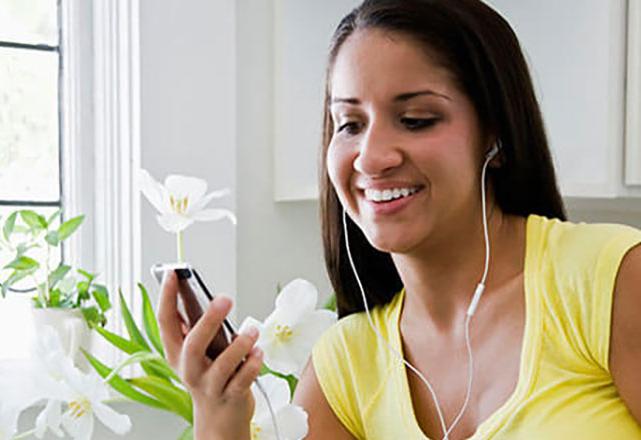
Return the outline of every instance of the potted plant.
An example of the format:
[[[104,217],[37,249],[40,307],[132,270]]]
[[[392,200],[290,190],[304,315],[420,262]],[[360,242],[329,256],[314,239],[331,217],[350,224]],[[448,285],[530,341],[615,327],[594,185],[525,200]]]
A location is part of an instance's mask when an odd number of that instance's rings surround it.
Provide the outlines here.
[[[96,275],[80,269],[74,269],[63,262],[53,265],[53,254],[82,224],[85,216],[77,216],[62,222],[60,209],[48,218],[32,210],[22,209],[12,213],[1,223],[2,227],[0,235],[0,251],[9,261],[0,268],[0,293],[3,298],[11,291],[26,284],[32,286],[33,321],[38,334],[44,326],[52,326],[59,335],[64,351],[78,364],[84,365],[84,360],[79,351],[80,347],[89,348],[90,335],[89,326],[96,325],[104,326],[106,321],[105,312],[112,307],[107,290],[104,286],[95,282]]]

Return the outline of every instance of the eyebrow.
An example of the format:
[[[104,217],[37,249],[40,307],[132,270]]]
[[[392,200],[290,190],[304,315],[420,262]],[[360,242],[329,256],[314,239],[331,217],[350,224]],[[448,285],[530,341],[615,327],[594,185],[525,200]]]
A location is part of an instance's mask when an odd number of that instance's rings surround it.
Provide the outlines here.
[[[433,96],[447,100],[451,100],[451,98],[443,94],[435,92],[431,90],[420,90],[422,91],[409,92],[400,94],[393,98],[393,102],[404,102],[419,96]],[[341,103],[345,103],[354,105],[358,105],[362,102],[356,98],[332,98],[330,105]]]

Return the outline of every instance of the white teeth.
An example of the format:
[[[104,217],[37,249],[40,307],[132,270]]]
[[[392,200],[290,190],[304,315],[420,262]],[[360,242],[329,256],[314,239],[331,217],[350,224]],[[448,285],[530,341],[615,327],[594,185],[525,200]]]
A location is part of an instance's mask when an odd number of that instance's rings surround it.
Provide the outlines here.
[[[371,200],[376,202],[387,201],[409,196],[417,192],[420,189],[415,187],[413,188],[398,188],[381,190],[371,189],[365,189],[365,196],[367,200]]]

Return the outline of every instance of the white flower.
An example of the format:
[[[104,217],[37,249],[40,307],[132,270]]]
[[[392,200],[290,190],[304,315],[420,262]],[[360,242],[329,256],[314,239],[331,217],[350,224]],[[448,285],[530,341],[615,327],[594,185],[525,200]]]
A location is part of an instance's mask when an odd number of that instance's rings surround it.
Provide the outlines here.
[[[158,182],[145,170],[140,170],[139,183],[142,192],[159,213],[157,217],[159,223],[167,232],[179,233],[196,221],[213,221],[228,217],[235,225],[236,219],[233,213],[224,209],[205,209],[206,205],[213,199],[222,197],[230,193],[228,189],[212,192],[206,195],[207,183],[201,179],[178,175],[168,175],[163,185]]]
[[[18,417],[20,412],[19,409],[8,405],[7,403],[0,403],[0,440],[7,440],[11,439],[16,432],[17,428]]]
[[[257,344],[264,351],[264,362],[270,369],[286,375],[293,374],[298,376],[305,365],[315,342],[324,331],[335,322],[337,318],[335,313],[328,310],[315,310],[317,302],[318,293],[314,285],[304,279],[296,279],[284,287],[276,299],[275,309],[262,324],[250,317],[245,320],[241,328],[241,332],[248,326],[253,325],[261,332]]]
[[[43,398],[47,400],[45,408],[36,418],[36,436],[41,439],[48,428],[61,438],[63,434],[61,426],[75,439],[90,439],[93,433],[94,415],[111,430],[118,434],[123,435],[131,429],[131,422],[128,416],[119,414],[104,403],[110,397],[108,387],[96,373],[85,374],[73,365],[72,360],[65,355],[57,333],[51,326],[44,326],[34,349],[36,365],[34,380]],[[63,403],[66,407],[63,413]]]
[[[94,373],[84,374],[73,366],[73,370],[65,371],[65,389],[54,399],[50,399],[46,407],[37,418],[36,425],[36,434],[40,439],[46,428],[51,429],[55,433],[59,433],[61,423],[67,433],[75,439],[88,440],[92,438],[95,416],[106,426],[118,435],[125,435],[131,428],[131,422],[128,416],[118,413],[104,403],[110,396],[106,385],[101,378]],[[68,408],[62,413],[61,403],[65,403]]]
[[[277,425],[281,440],[298,440],[306,436],[308,431],[307,416],[306,412],[298,406],[290,404],[290,390],[287,381],[272,375],[263,375],[258,380],[268,397],[274,411]],[[251,440],[277,440],[269,406],[256,384],[252,384],[252,390],[256,403],[255,411],[251,421]]]

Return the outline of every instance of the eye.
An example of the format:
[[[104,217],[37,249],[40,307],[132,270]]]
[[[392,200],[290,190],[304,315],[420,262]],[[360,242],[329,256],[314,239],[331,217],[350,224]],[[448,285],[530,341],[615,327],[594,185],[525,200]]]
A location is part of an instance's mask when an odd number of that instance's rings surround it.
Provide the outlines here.
[[[361,124],[358,123],[358,122],[352,121],[351,122],[347,122],[338,127],[337,132],[338,133],[345,132],[346,134],[353,135],[357,134]]]
[[[427,118],[425,119],[421,118],[417,118],[401,117],[401,123],[406,126],[410,130],[419,130],[430,127],[436,124],[440,119],[438,118]]]

